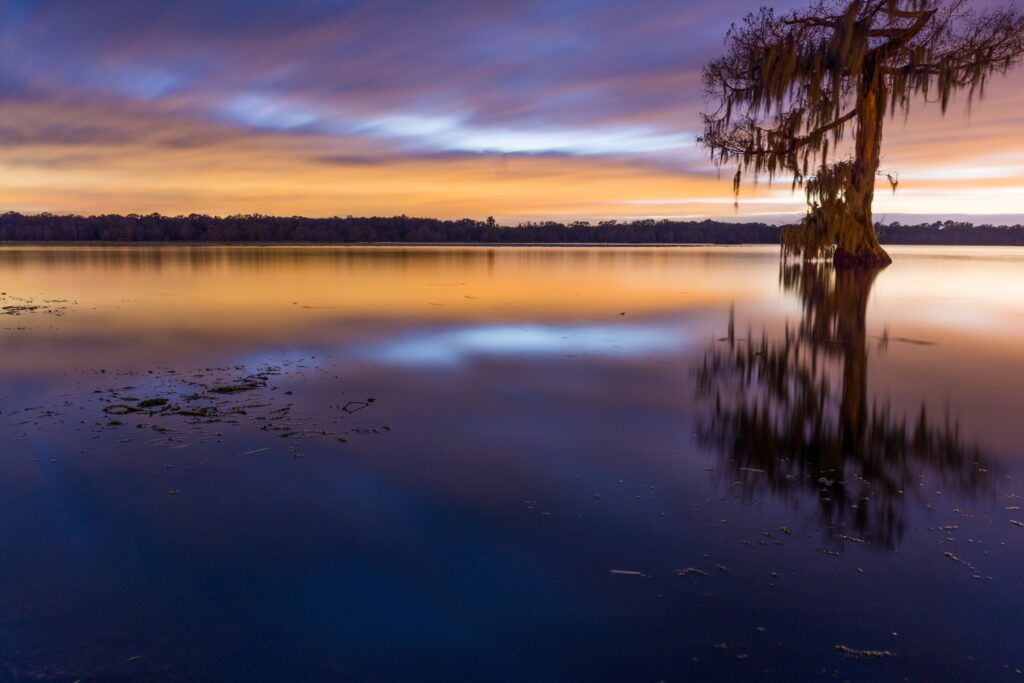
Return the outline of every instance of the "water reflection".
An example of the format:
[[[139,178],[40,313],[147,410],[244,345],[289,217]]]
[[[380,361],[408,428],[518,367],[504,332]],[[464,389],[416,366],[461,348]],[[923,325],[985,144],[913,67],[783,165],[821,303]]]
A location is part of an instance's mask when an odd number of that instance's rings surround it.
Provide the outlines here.
[[[664,319],[680,309],[718,308],[735,298],[748,300],[777,260],[768,250],[743,251],[742,258],[724,250],[682,249],[407,248],[219,247],[131,247],[0,247],[0,291],[20,299],[2,303],[67,301],[58,327],[43,312],[0,319],[0,378],[64,373],[82,367],[131,370],[149,369],[153,363],[183,367],[206,366],[241,353],[298,349],[310,354],[352,343],[401,338],[388,360],[449,354],[449,344],[460,354],[497,346],[552,349],[564,334],[589,346],[601,344],[609,325],[621,331],[648,317]],[[637,334],[637,345],[661,344],[653,332]],[[534,332],[509,328],[544,326]]]
[[[641,356],[646,353],[671,352],[686,344],[685,331],[676,326],[651,323],[617,327],[609,325],[481,325],[451,329],[417,331],[393,340],[373,344],[365,354],[374,359],[396,365],[421,366],[458,366],[476,358],[488,356],[518,356],[538,358],[557,356],[573,357],[586,356],[621,358]]]
[[[701,442],[719,451],[731,482],[739,482],[746,496],[767,491],[782,498],[815,495],[817,513],[830,539],[861,541],[884,547],[896,547],[905,532],[905,507],[917,496],[926,476],[936,478],[943,489],[967,498],[989,488],[989,467],[977,444],[964,437],[956,419],[946,411],[937,416],[923,400],[916,416],[897,414],[887,400],[871,397],[868,390],[869,346],[866,323],[867,304],[878,271],[866,269],[836,271],[819,264],[785,264],[779,273],[782,287],[800,297],[802,317],[795,329],[786,324],[780,339],[762,331],[760,338],[736,336],[735,316],[731,311],[728,333],[706,352],[698,371],[698,393],[712,404],[697,431]],[[884,334],[877,347],[883,353],[889,340]]]
[[[573,249],[0,247],[0,290],[12,305],[50,306],[0,319],[0,680],[305,681],[370,680],[805,680],[829,671],[835,678],[993,680],[1021,662],[1024,479],[1019,410],[1024,397],[1024,253],[899,252],[900,264],[875,277],[839,279],[826,271],[786,270],[780,292],[777,253],[766,249]],[[739,329],[708,351],[699,405],[692,373],[733,300]],[[943,412],[946,399],[968,435],[978,435],[999,476],[976,471],[976,453]],[[835,645],[897,652],[883,661],[841,657]],[[745,331],[748,312],[767,330],[752,346]],[[822,554],[821,520],[842,554]],[[722,495],[718,475],[749,497]],[[891,330],[884,353],[876,349],[883,325]],[[707,449],[691,441],[701,419]],[[874,552],[888,540],[900,553]],[[930,401],[918,426],[921,396]]]

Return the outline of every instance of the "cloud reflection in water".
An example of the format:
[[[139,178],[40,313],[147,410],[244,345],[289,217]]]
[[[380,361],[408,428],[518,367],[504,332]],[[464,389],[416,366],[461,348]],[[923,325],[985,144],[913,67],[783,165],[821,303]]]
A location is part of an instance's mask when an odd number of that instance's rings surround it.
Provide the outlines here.
[[[636,357],[649,353],[669,353],[686,349],[690,344],[690,334],[678,324],[664,323],[646,323],[637,325],[621,326],[589,324],[580,325],[508,324],[482,325],[440,330],[418,331],[395,340],[376,345],[367,353],[372,359],[391,364],[407,366],[454,366],[462,364],[477,356],[549,356],[575,354],[614,357]]]

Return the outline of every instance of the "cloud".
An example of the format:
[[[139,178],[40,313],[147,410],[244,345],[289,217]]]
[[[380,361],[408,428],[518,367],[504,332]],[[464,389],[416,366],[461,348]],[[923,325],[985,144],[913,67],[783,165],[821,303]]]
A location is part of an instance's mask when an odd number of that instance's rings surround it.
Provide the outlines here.
[[[731,214],[728,178],[721,180],[693,144],[704,103],[699,84],[700,65],[719,50],[726,27],[758,4],[733,1],[683,4],[675,0],[523,0],[484,3],[467,0],[229,0],[142,3],[131,0],[85,3],[68,0],[10,0],[0,5],[0,172],[18,177],[0,190],[0,198],[9,208],[62,210],[263,211],[273,213],[414,213],[516,218]],[[918,190],[1024,185],[1024,143],[1018,139],[1024,110],[1024,77],[1020,73],[994,85],[968,121],[954,108],[944,120],[933,107],[915,110],[906,126],[899,118],[888,123],[884,163],[901,172],[902,187]],[[774,189],[745,187],[741,212],[762,212],[770,205],[796,211],[801,203],[783,185]],[[925,195],[910,192],[890,205],[909,211],[927,209]],[[998,198],[973,204],[1007,213],[1011,199]]]

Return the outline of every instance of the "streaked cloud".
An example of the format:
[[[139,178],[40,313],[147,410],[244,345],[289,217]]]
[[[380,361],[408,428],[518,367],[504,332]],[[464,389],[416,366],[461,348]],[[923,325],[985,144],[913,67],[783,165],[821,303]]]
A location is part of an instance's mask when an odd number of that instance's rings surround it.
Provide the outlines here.
[[[502,219],[734,216],[728,174],[720,178],[694,144],[704,103],[699,84],[699,66],[719,50],[724,29],[757,4],[728,0],[712,4],[657,0],[566,0],[498,2],[386,0],[207,0],[203,2],[144,3],[125,0],[85,3],[68,0],[4,0],[0,5],[0,196],[3,207],[25,211],[258,212],[281,214],[414,214],[450,217],[494,215]],[[882,210],[931,213],[937,203],[963,205],[978,213],[1024,213],[1013,192],[1024,184],[1024,76],[994,82],[989,97],[967,117],[957,105],[944,120],[933,107],[888,122],[885,164],[901,173],[901,191],[894,197],[878,197]],[[740,215],[799,212],[802,198],[782,184],[744,188]]]

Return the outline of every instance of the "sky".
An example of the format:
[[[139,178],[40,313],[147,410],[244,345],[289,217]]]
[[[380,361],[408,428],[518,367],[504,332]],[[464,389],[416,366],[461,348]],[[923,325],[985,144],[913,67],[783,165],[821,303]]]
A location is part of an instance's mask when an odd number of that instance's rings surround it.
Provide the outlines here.
[[[661,0],[181,0],[172,3],[136,0],[0,0],[0,211],[99,213],[334,215],[407,215],[503,221],[653,218],[787,219],[803,211],[803,197],[785,182],[744,187],[739,208],[733,206],[730,171],[719,173],[696,144],[706,103],[700,81],[701,65],[722,52],[724,31],[761,2]],[[900,220],[963,216],[976,221],[1024,223],[1024,77],[1024,68],[994,83],[969,114],[964,101],[955,101],[945,117],[927,103],[886,123],[882,168],[900,173],[899,192],[882,191],[876,199],[876,219]],[[778,9],[800,6],[780,1]]]

